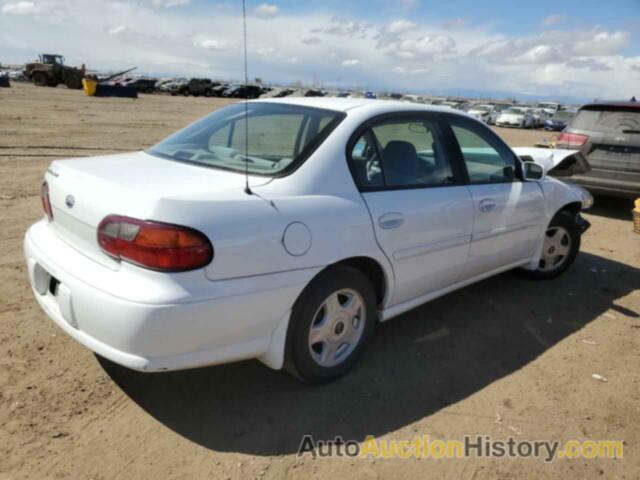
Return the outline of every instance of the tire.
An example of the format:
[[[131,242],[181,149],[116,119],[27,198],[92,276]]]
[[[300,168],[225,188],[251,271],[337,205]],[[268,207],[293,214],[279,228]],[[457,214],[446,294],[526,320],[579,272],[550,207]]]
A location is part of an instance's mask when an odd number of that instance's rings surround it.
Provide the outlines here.
[[[305,383],[320,384],[335,380],[344,375],[353,367],[372,335],[377,321],[376,298],[374,289],[368,278],[357,269],[345,266],[327,270],[314,279],[305,289],[293,306],[287,336],[285,356],[285,370]]]
[[[41,87],[47,86],[49,83],[47,76],[44,72],[35,72],[32,76],[32,80],[34,85]]]
[[[545,242],[543,248],[543,253],[538,268],[532,271],[528,270],[520,269],[517,272],[522,275],[535,280],[549,280],[557,277],[566,271],[573,263],[579,251],[581,240],[581,234],[572,214],[566,211],[557,213],[550,223],[545,233]]]
[[[70,77],[65,80],[65,85],[70,89],[81,89],[82,87],[82,79],[78,77]]]

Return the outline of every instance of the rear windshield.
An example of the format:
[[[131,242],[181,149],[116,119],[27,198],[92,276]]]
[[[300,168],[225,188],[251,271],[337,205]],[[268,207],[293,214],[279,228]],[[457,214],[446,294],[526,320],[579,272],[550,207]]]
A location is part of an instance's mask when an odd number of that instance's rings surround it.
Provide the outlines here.
[[[608,107],[597,107],[580,109],[571,122],[571,128],[585,130],[607,133],[636,133],[640,132],[640,108]]]
[[[344,113],[333,111],[299,106],[270,103],[249,102],[245,113],[245,103],[241,102],[218,110],[176,133],[151,148],[148,153],[160,157],[234,171],[243,172],[247,169],[249,173],[254,174],[272,176],[284,174],[296,168],[326,137],[344,117]]]

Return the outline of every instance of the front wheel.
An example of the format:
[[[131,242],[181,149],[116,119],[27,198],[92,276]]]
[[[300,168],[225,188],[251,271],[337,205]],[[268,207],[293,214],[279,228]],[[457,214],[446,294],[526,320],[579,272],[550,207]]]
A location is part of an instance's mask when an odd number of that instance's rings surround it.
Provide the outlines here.
[[[43,87],[46,86],[49,82],[47,75],[43,72],[35,72],[32,76],[32,80],[35,86]]]
[[[292,310],[287,342],[285,370],[307,383],[324,383],[335,380],[348,372],[354,365],[371,336],[377,322],[375,292],[368,278],[359,271],[350,267],[338,267],[322,273],[311,282],[295,303]]]
[[[531,278],[538,280],[552,279],[560,275],[569,268],[574,261],[580,248],[581,238],[580,228],[573,217],[569,212],[559,212],[552,220],[547,228],[543,242],[543,248],[541,257],[537,269],[532,271],[522,270],[520,272]]]

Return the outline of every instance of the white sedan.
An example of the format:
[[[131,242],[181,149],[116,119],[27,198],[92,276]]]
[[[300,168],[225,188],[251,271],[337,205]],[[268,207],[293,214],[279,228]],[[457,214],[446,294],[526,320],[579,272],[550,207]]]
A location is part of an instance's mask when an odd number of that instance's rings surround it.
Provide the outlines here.
[[[474,105],[466,112],[471,116],[489,125],[493,125],[497,119],[499,114],[495,107],[491,105]]]
[[[55,323],[83,345],[116,363],[141,371],[174,370],[254,358],[277,370],[283,367],[308,383],[327,382],[349,371],[372,335],[377,324],[466,285],[516,267],[534,279],[554,278],[569,267],[579,251],[581,233],[589,226],[578,214],[591,203],[585,190],[547,177],[543,165],[523,161],[484,124],[451,109],[397,102],[360,99],[293,98],[234,104],[208,115],[146,151],[91,158],[54,161],[47,170],[42,188],[44,218],[29,228],[25,238],[25,251],[34,297]],[[555,168],[576,167],[576,160],[564,160]]]
[[[534,119],[530,111],[524,107],[509,107],[501,112],[497,118],[495,125],[502,127],[533,128],[534,126]]]

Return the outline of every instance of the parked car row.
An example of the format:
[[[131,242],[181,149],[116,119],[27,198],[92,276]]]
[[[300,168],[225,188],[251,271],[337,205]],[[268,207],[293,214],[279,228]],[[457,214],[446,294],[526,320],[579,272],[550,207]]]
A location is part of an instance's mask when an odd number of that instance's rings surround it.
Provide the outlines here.
[[[308,97],[322,97],[384,99],[447,107],[465,112],[488,125],[495,125],[503,127],[528,128],[541,128],[552,131],[562,131],[575,114],[576,111],[557,102],[540,102],[535,105],[524,105],[507,102],[476,102],[458,98],[447,98],[389,92],[376,93],[371,91],[345,90],[327,90],[315,88],[293,87],[269,87],[258,84],[244,84],[216,81],[206,78],[177,78],[157,79],[152,77],[122,75],[108,80],[107,84],[133,87],[140,93],[165,93],[171,95],[258,99],[263,98]],[[9,71],[9,79],[20,80],[24,74],[21,70]]]

